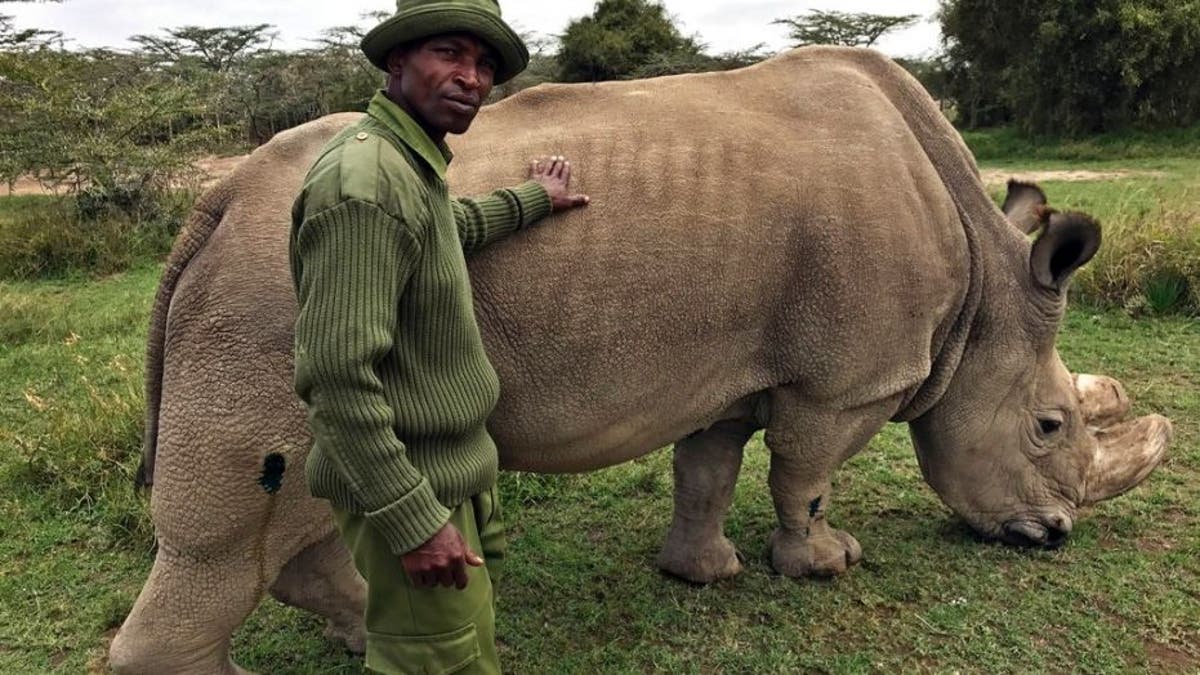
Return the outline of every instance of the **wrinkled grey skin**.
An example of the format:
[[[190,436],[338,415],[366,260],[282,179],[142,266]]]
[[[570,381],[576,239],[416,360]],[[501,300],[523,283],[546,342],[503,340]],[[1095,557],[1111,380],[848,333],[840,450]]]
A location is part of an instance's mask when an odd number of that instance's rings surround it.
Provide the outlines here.
[[[1053,213],[1022,188],[1020,228],[1042,232],[1034,244],[989,201],[963,143],[915,80],[873,51],[801,49],[741,71],[594,85],[540,86],[486,109],[457,147],[451,185],[461,195],[517,182],[532,156],[559,153],[576,159],[577,188],[593,202],[498,244],[469,261],[478,317],[503,393],[490,425],[505,468],[560,473],[613,465],[675,442],[676,505],[659,564],[672,573],[700,583],[736,574],[742,567],[723,529],[746,440],[761,428],[771,453],[769,485],[780,523],[771,539],[772,564],[787,576],[839,574],[862,556],[854,537],[828,524],[831,474],[890,420],[908,421],[924,476],[946,503],[982,534],[1015,543],[1054,545],[1067,535],[1080,507],[1131,488],[1161,461],[1171,426],[1157,415],[1122,423],[1130,404],[1117,382],[1067,373],[1053,348],[1070,274],[1096,251],[1100,232],[1086,216]],[[146,466],[159,549],[151,576],[111,648],[111,664],[122,673],[238,672],[229,657],[229,637],[265,592],[328,617],[330,633],[361,649],[362,586],[332,528],[326,504],[307,497],[301,475],[310,437],[291,385],[292,326],[296,312],[285,258],[291,200],[322,143],[355,118],[343,114],[280,134],[201,200],[167,265],[154,313],[147,363],[148,425]]]

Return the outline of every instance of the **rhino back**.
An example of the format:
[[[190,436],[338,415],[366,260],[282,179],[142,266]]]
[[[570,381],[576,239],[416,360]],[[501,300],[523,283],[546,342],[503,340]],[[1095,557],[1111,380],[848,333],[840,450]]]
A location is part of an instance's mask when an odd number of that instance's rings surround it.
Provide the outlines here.
[[[961,157],[933,158],[856,52],[802,50],[741,71],[592,85],[543,85],[488,108],[465,137],[456,141],[451,180],[455,193],[471,193],[520,180],[531,157],[559,153],[576,160],[575,186],[592,197],[592,205],[513,236],[470,261],[480,323],[502,382],[502,398],[492,424],[506,464],[522,468],[578,470],[622,461],[712,423],[735,401],[782,383],[802,382],[812,397],[852,407],[912,388],[929,373],[931,350],[964,296],[967,254],[960,218],[933,162],[963,162]]]

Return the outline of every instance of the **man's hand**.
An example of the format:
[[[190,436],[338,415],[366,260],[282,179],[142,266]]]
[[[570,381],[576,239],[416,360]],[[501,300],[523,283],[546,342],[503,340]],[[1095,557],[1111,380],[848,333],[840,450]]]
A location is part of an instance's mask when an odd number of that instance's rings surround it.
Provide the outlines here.
[[[438,586],[454,586],[461,590],[469,584],[465,565],[477,567],[484,565],[484,560],[472,552],[459,531],[452,524],[447,523],[427,541],[419,547],[401,556],[403,567],[415,587],[422,588]]]
[[[541,184],[546,189],[551,201],[552,213],[587,205],[590,200],[586,194],[569,194],[569,186],[571,170],[570,162],[560,155],[547,158],[541,158],[532,162],[530,170],[530,179]]]

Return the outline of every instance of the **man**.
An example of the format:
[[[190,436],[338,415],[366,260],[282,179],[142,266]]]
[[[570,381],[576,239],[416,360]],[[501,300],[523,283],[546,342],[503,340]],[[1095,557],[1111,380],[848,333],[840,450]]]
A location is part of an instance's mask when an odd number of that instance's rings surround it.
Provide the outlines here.
[[[464,256],[555,211],[585,205],[588,197],[568,193],[570,166],[561,156],[532,164],[530,181],[481,198],[450,201],[444,175],[451,156],[443,140],[447,133],[465,133],[493,85],[510,79],[526,66],[529,54],[518,36],[502,21],[496,0],[398,0],[398,13],[371,31],[361,45],[369,60],[388,74],[387,87],[370,102],[367,116],[332,140],[312,167],[294,207],[290,256],[299,305],[296,333],[296,390],[307,405],[315,443],[305,468],[311,493],[332,503],[337,524],[368,586],[366,666],[376,672],[498,672],[491,575],[504,550],[496,492],[497,450],[484,425],[498,398],[498,379],[484,352],[474,315]]]

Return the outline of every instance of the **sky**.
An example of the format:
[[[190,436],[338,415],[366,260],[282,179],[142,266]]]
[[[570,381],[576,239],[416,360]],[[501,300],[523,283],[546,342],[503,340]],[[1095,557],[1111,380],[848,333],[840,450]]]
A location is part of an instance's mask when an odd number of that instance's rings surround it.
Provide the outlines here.
[[[324,27],[352,24],[368,25],[360,17],[365,11],[394,10],[395,5],[384,0],[341,0],[337,2],[306,0],[66,0],[60,3],[0,2],[0,13],[14,16],[17,27],[59,30],[79,47],[128,47],[127,37],[185,25],[222,26],[268,23],[275,26],[280,35],[274,46],[285,49],[306,48]],[[664,0],[664,5],[685,34],[698,36],[711,53],[745,49],[761,42],[772,52],[788,46],[785,27],[769,23],[774,19],[802,14],[809,8],[884,14],[920,14],[924,19],[917,25],[884,37],[876,46],[891,56],[925,56],[938,49],[939,29],[933,17],[938,0],[827,0],[805,1],[763,0]],[[554,36],[562,32],[570,20],[591,14],[596,0],[501,0],[504,16],[518,31]]]

